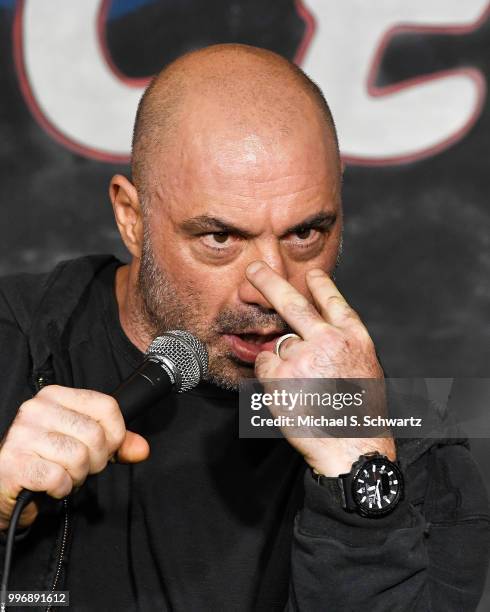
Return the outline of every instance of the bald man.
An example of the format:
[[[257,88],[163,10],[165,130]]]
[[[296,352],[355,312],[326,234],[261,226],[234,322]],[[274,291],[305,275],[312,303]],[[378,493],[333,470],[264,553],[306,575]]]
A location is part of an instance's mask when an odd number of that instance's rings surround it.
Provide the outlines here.
[[[271,52],[241,45],[221,45],[190,53],[170,64],[155,78],[140,102],[134,132],[131,181],[119,174],[111,180],[110,195],[119,232],[131,256],[129,264],[98,255],[62,263],[52,274],[4,279],[0,292],[2,353],[0,392],[4,435],[0,455],[0,528],[6,529],[21,488],[48,493],[26,507],[21,519],[10,589],[69,590],[72,610],[170,610],[183,611],[288,610],[315,611],[474,610],[480,596],[488,564],[489,506],[480,477],[463,440],[413,440],[334,438],[238,439],[237,388],[243,378],[384,378],[368,331],[331,280],[342,244],[341,165],[333,118],[320,91],[297,67]],[[151,340],[164,330],[188,329],[206,344],[209,354],[208,378],[187,394],[173,394],[139,416],[127,431],[118,404],[108,394],[138,366]],[[403,468],[406,495],[375,516],[358,508],[346,508],[339,489],[339,475],[349,474],[358,461],[373,459]],[[294,333],[274,352],[280,337]],[[104,470],[115,452],[119,461]]]

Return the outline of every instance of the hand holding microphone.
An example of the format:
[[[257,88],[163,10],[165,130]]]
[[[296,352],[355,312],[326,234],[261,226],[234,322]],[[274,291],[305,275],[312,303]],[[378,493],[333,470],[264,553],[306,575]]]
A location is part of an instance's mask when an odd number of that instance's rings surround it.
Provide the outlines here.
[[[135,433],[126,430],[124,420],[114,397],[93,391],[51,385],[45,387],[33,398],[22,404],[7,434],[0,452],[0,529],[6,529],[17,498],[22,489],[28,489],[34,492],[45,492],[52,497],[60,499],[68,495],[74,487],[80,486],[89,474],[96,474],[104,469],[111,455],[117,451],[121,461],[136,462],[146,459],[149,453],[149,446],[145,439]],[[37,514],[36,504],[30,503],[21,515],[18,527],[25,527],[33,522]]]
[[[121,462],[135,463],[146,459],[150,453],[148,443],[142,436],[126,429],[126,425],[143,410],[171,391],[184,392],[196,386],[207,371],[208,359],[206,347],[192,335],[183,331],[169,331],[152,342],[140,367],[111,395],[84,389],[75,389],[54,385],[46,386],[33,398],[22,404],[0,448],[0,531],[7,528],[19,494],[23,490],[23,497],[30,497],[27,491],[48,493],[52,497],[61,499],[83,484],[88,475],[99,473],[115,453]],[[21,514],[18,527],[26,527],[35,520],[38,510],[32,501]]]

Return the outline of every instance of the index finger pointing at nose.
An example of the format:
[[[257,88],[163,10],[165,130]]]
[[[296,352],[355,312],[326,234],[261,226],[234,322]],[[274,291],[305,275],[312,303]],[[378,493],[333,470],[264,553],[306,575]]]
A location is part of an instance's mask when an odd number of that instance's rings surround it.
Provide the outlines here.
[[[273,306],[277,312],[304,340],[316,335],[321,327],[325,327],[325,322],[312,304],[288,282],[263,262],[253,262],[246,270],[247,278],[264,296]]]

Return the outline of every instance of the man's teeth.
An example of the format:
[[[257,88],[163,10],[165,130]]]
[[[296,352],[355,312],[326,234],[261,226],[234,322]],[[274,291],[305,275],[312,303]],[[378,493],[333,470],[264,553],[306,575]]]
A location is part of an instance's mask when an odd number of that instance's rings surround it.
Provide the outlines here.
[[[260,337],[254,334],[242,334],[238,336],[243,340],[254,344],[258,344],[260,340]]]
[[[248,334],[239,334],[238,336],[245,341],[254,344],[263,344],[268,341],[272,339],[275,335],[270,335]]]

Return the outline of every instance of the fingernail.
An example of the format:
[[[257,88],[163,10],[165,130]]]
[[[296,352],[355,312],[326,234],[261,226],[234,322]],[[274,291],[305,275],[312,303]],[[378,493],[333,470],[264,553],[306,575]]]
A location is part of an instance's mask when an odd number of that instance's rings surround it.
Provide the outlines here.
[[[249,265],[247,269],[247,272],[251,274],[254,274],[261,270],[263,267],[263,263],[259,261],[256,261]]]

